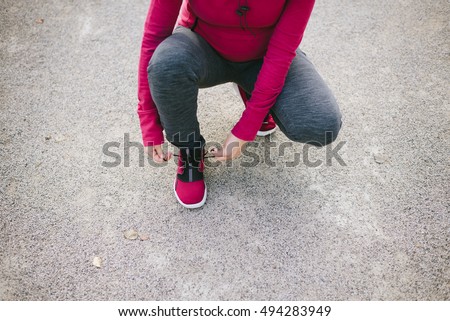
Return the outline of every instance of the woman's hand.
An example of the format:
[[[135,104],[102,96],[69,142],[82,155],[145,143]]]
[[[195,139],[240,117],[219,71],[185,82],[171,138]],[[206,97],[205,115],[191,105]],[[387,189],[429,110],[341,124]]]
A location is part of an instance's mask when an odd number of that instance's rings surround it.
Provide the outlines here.
[[[211,150],[211,152],[216,159],[220,161],[224,161],[234,159],[240,156],[241,154],[242,149],[247,142],[238,138],[231,133],[227,136],[227,137],[221,149],[219,150],[215,149],[215,148]]]
[[[155,145],[151,146],[145,147],[147,154],[152,156],[154,162],[158,163],[162,163],[166,161],[170,160],[173,154],[170,152],[165,153],[162,149],[162,145]]]

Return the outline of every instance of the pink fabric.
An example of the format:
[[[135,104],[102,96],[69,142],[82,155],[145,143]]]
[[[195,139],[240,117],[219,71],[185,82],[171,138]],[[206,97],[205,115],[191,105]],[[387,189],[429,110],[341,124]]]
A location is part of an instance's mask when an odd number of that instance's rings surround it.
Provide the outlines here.
[[[151,97],[147,76],[147,66],[156,48],[166,37],[170,36],[176,24],[190,28],[198,17],[196,31],[225,59],[238,62],[264,58],[264,62],[258,77],[251,97],[246,103],[246,107],[241,117],[232,130],[234,136],[247,141],[253,140],[265,117],[283,88],[287,73],[301,40],[314,5],[314,0],[241,0],[240,5],[247,5],[250,9],[246,15],[246,19],[240,17],[236,12],[239,6],[239,1],[210,0],[151,0],[150,6],[145,24],[139,67],[138,90],[138,111],[143,139],[145,146],[164,143],[164,138],[156,107]]]

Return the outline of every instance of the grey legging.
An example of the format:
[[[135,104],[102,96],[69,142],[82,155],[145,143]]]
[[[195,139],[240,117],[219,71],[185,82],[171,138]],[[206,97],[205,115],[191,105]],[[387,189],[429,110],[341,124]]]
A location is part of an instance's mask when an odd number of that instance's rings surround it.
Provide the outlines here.
[[[239,63],[229,61],[224,59],[199,35],[187,28],[179,26],[175,29],[174,33],[162,42],[156,49],[148,66],[148,74],[151,92],[159,114],[162,125],[165,130],[167,140],[178,147],[191,147],[205,144],[200,132],[197,116],[197,98],[199,88],[205,88],[228,82],[235,82],[248,93],[252,92],[257,76],[262,65],[262,59]],[[291,65],[282,91],[270,111],[275,121],[283,133],[291,140],[321,146],[328,144],[336,138],[341,126],[341,115],[336,100],[328,87],[304,53],[299,50]]]

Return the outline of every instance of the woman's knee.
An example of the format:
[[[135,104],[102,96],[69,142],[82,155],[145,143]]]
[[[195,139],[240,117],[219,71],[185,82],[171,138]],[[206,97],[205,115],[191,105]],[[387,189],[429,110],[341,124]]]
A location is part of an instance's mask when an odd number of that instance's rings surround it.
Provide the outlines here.
[[[293,141],[310,144],[319,147],[327,145],[335,141],[341,128],[342,122],[340,112],[335,112],[322,117],[319,116],[306,122],[300,121],[297,123],[292,123],[287,127],[284,128],[284,134]]]
[[[172,45],[171,42],[162,42],[156,49],[150,61],[147,69],[149,82],[152,84],[161,84],[167,87],[168,86],[173,85],[178,86],[187,79],[193,78],[195,77],[195,73],[193,69],[195,62],[192,57],[187,51]]]

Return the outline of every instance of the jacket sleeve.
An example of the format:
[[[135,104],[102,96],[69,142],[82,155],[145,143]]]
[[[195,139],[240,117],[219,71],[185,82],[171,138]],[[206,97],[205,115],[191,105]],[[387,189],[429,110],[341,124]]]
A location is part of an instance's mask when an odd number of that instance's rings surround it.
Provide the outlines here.
[[[138,113],[144,146],[156,145],[164,143],[164,139],[158,113],[155,104],[152,99],[150,91],[147,73],[147,68],[150,60],[157,46],[166,38],[172,34],[181,6],[183,0],[151,0],[150,5],[145,23],[140,55],[138,74],[138,104],[137,113]]]
[[[232,130],[232,133],[237,137],[246,141],[251,141],[255,139],[256,134],[269,110],[275,103],[278,96],[282,91],[284,84],[290,65],[296,54],[296,50],[300,44],[309,19],[314,6],[315,0],[288,0],[281,16],[276,25],[268,46],[259,75],[258,76],[251,97],[246,103],[246,107],[241,117]]]

